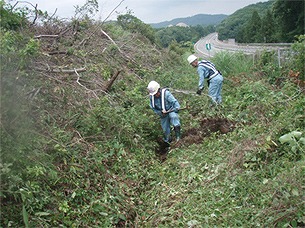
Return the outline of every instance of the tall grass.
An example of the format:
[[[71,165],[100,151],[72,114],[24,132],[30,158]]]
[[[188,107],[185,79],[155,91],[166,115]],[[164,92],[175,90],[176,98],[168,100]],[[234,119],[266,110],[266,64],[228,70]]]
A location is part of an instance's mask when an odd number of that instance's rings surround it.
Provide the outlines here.
[[[251,55],[246,55],[242,53],[241,53],[220,52],[212,58],[213,62],[217,63],[217,67],[221,72],[223,75],[228,76],[233,75],[237,75],[241,73],[250,73],[253,68],[253,56]]]

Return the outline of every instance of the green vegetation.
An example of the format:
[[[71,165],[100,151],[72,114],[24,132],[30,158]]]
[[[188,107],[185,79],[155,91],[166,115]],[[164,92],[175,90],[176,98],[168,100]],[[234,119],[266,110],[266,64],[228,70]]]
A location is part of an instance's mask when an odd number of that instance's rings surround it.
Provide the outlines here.
[[[200,25],[187,27],[174,26],[163,28],[157,29],[153,29],[151,26],[144,23],[140,20],[134,16],[130,14],[126,14],[124,15],[119,15],[117,19],[117,24],[121,26],[123,30],[126,30],[132,33],[138,33],[150,40],[152,44],[156,44],[164,48],[167,48],[174,45],[175,46],[190,47],[202,37],[207,35],[210,33],[215,32],[215,28],[211,25],[204,27]]]
[[[282,42],[295,42],[295,36],[300,35],[305,33],[304,28],[304,1],[278,0],[270,0],[270,1],[253,4],[237,11],[229,16],[218,25],[216,30],[219,34],[219,39],[223,40],[231,38],[235,38],[237,42],[243,43]]]
[[[275,1],[268,1],[250,5],[239,10],[221,21],[215,19],[215,24],[203,25],[195,25],[188,27],[183,27],[175,26],[156,29],[156,37],[154,41],[163,47],[168,47],[173,41],[185,47],[189,46],[189,42],[193,43],[202,37],[217,30],[219,35],[219,39],[222,40],[233,38],[240,43],[277,43],[288,42],[292,43],[297,40],[297,36],[304,34],[304,1],[287,1],[277,0]],[[135,23],[133,24],[138,24],[139,29],[138,32],[142,32],[145,26]],[[187,24],[192,25],[189,21],[176,19],[177,23],[182,21]],[[153,34],[149,31],[149,38]],[[196,19],[196,16],[187,19]]]
[[[199,25],[196,26],[187,27],[183,27],[175,26],[156,30],[156,36],[158,39],[162,47],[168,47],[172,42],[176,42],[180,44],[185,47],[190,46],[199,40],[200,38],[205,36],[213,32],[215,32],[215,28],[212,26],[203,27]],[[191,45],[188,44],[190,43]]]
[[[127,30],[131,32],[132,33],[139,33],[147,38],[153,43],[155,43],[155,36],[154,31],[151,26],[148,25],[144,23],[140,20],[134,16],[130,14],[127,14],[123,15],[119,15],[117,19],[117,23],[125,30]]]
[[[280,68],[274,61],[270,52],[263,53],[259,59],[253,60],[241,54],[220,53],[212,59],[224,76],[223,107],[209,108],[209,97],[178,92],[177,90],[195,91],[198,80],[195,70],[187,64],[186,57],[193,52],[188,45],[173,42],[167,49],[160,48],[150,37],[150,30],[134,17],[120,17],[136,22],[143,30],[130,32],[133,28],[130,24],[102,23],[90,21],[88,17],[64,23],[56,19],[37,25],[28,23],[18,28],[6,26],[20,17],[20,10],[9,11],[10,7],[2,7],[8,16],[0,31],[1,77],[1,160],[0,165],[1,185],[0,192],[1,206],[0,227],[217,227],[301,227],[305,225],[304,187],[305,179],[304,79],[302,75],[304,55],[304,36],[300,36],[293,46],[291,57]],[[181,143],[173,147],[165,159],[157,153],[162,135],[159,120],[149,108],[146,87],[150,80],[156,80],[163,86],[169,86],[184,108],[188,104],[189,108],[180,112],[182,127]],[[77,10],[91,11],[90,4]],[[97,1],[89,1],[94,7]]]
[[[1,29],[16,30],[23,26],[26,22],[26,16],[24,11],[20,10],[16,12],[12,12],[10,8],[5,4],[6,3],[2,0],[0,2],[0,15],[1,15],[0,19]]]

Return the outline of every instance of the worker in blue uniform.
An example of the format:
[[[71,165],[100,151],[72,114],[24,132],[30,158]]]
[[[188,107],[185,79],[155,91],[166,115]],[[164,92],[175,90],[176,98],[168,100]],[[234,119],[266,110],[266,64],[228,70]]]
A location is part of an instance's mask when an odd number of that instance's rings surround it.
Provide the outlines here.
[[[155,81],[151,81],[147,87],[150,97],[150,107],[156,114],[160,116],[162,129],[164,134],[164,142],[169,144],[171,140],[170,137],[171,130],[171,126],[173,126],[175,131],[176,141],[179,141],[181,136],[181,127],[178,113],[180,108],[180,105],[178,101],[167,88],[160,88],[160,84]]]
[[[204,90],[204,85],[205,79],[207,79],[208,89],[208,94],[211,98],[212,102],[212,104],[219,104],[222,102],[222,98],[221,94],[222,90],[223,78],[222,74],[218,71],[213,63],[209,61],[205,60],[199,61],[197,57],[194,55],[190,55],[187,59],[190,65],[196,68],[197,68],[197,72],[199,76],[198,89],[196,94],[201,95],[203,88]]]

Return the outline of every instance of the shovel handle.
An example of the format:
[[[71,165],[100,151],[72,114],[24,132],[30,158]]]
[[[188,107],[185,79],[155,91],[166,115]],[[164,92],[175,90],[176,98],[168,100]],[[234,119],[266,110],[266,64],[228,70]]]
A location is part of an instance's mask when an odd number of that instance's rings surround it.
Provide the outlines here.
[[[162,112],[165,114],[176,111],[173,109],[171,109],[165,112]],[[184,110],[189,108],[187,107],[183,107],[185,108],[179,108],[178,111]]]
[[[186,103],[186,107],[185,107],[178,109],[178,111],[188,109],[189,107]],[[174,109],[171,109],[165,112],[163,113],[165,114],[175,111]]]

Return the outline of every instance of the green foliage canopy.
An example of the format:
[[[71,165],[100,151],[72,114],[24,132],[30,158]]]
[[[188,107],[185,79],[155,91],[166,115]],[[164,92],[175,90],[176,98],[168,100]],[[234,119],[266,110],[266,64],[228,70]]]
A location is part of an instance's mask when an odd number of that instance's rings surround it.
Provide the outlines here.
[[[172,41],[176,41],[178,43],[182,44],[186,42],[190,42],[194,43],[196,42],[202,37],[206,35],[215,31],[215,30],[214,26],[209,26],[205,27],[198,25],[197,26],[183,27],[177,26],[173,26],[157,30],[156,35],[162,46],[163,47],[168,47]]]
[[[13,11],[12,7],[8,4],[6,4],[4,0],[0,0],[0,25],[2,29],[9,30],[16,30],[24,26],[27,22],[26,17],[26,13],[22,10],[18,9],[18,10]]]
[[[247,42],[243,34],[244,33],[244,29],[247,25],[249,22],[253,23],[251,19],[252,16],[255,11],[258,13],[259,17],[265,15],[268,9],[271,9],[272,5],[272,1],[268,1],[268,2],[259,3],[250,5],[242,9],[238,10],[231,15],[229,16],[218,25],[217,24],[216,30],[219,34],[219,39],[223,40],[231,38],[235,38],[237,42]]]
[[[279,26],[280,32],[280,40],[284,42],[292,42],[294,39],[296,35],[300,35],[305,34],[304,19],[304,1],[294,0],[276,0],[273,6],[273,12],[274,16],[276,19]]]
[[[126,14],[124,15],[119,15],[117,18],[117,23],[125,30],[127,30],[133,33],[139,33],[146,37],[147,38],[153,43],[155,42],[155,34],[154,30],[151,26],[144,23],[141,20],[134,16],[130,14]]]
[[[253,4],[248,6],[235,12],[219,24],[216,29],[219,34],[219,38],[223,40],[231,38],[235,38],[237,42],[243,43],[260,42],[292,42],[295,40],[295,36],[304,34],[304,1],[277,0]]]

